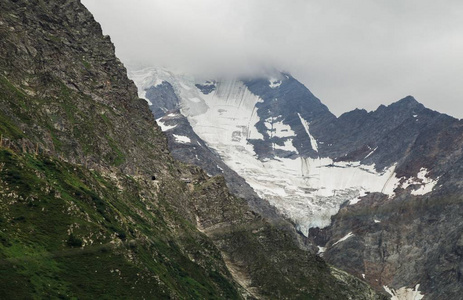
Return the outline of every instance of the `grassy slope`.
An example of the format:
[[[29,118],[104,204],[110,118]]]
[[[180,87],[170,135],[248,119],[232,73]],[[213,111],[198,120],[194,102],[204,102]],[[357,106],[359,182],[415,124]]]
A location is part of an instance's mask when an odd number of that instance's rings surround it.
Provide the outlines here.
[[[124,178],[123,189],[101,174],[45,156],[26,154],[18,154],[1,147],[0,152],[0,222],[2,229],[0,236],[0,254],[2,267],[0,273],[0,297],[5,299],[22,298],[71,298],[88,299],[97,295],[105,299],[124,298],[167,298],[174,295],[184,298],[239,298],[236,289],[221,273],[220,254],[206,237],[196,232],[190,223],[178,218],[177,224],[171,222],[176,214],[172,212],[168,221],[164,220],[162,200],[159,208],[145,209],[146,205],[137,199],[138,185],[136,179],[129,177]],[[207,268],[194,262],[196,255],[199,260],[210,259]],[[178,228],[169,229],[166,223],[175,224]]]

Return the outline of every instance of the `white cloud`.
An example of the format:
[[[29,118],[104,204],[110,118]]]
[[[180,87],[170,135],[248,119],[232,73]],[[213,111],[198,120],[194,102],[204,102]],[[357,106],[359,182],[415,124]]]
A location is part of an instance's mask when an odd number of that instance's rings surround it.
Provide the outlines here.
[[[263,0],[82,0],[101,24],[106,34],[110,34],[121,59],[129,64],[161,65],[206,72],[248,72],[269,65],[289,71],[307,86],[336,114],[355,108],[375,109],[379,104],[388,104],[410,94],[428,107],[463,118],[463,86],[460,81],[463,76],[463,2],[450,0],[445,1],[415,0],[406,1],[394,0],[369,1],[365,0],[337,1],[294,0],[290,1]]]

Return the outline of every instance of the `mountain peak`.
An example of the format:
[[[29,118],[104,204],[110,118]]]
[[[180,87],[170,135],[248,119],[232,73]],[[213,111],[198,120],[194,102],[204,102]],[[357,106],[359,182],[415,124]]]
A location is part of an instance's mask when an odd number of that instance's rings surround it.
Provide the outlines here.
[[[388,106],[390,107],[409,108],[424,108],[424,105],[417,101],[414,97],[409,95],[405,97],[400,100],[395,102]]]

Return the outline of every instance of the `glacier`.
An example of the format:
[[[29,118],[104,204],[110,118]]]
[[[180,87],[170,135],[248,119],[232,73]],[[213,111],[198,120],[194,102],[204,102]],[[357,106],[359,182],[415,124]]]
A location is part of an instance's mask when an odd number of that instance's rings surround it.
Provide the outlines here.
[[[366,165],[357,161],[339,162],[327,157],[305,157],[299,153],[292,141],[296,134],[290,126],[281,121],[281,116],[265,119],[264,123],[269,137],[283,139],[282,143],[273,143],[273,149],[283,150],[286,155],[260,158],[249,140],[263,140],[264,136],[255,126],[260,120],[257,112],[259,103],[263,102],[262,98],[252,93],[242,81],[237,79],[209,80],[199,80],[190,75],[161,68],[147,68],[139,71],[130,71],[129,75],[134,81],[142,93],[151,86],[167,81],[172,85],[180,101],[180,111],[188,120],[197,135],[212,149],[216,152],[229,167],[243,177],[262,199],[266,199],[281,213],[295,222],[296,226],[304,235],[308,235],[309,229],[313,227],[327,227],[331,222],[331,216],[337,213],[344,202],[354,205],[369,193],[380,192],[392,197],[396,188],[405,186],[403,178],[397,178],[395,171],[395,164],[378,171],[374,164]],[[426,170],[422,170],[413,182],[417,189],[414,193],[421,194],[431,191],[436,182],[426,179]],[[297,112],[301,122],[309,138],[313,149],[318,153],[318,142],[310,131],[310,124]],[[279,80],[269,77],[268,81],[272,89],[279,89],[284,79]],[[204,93],[196,85],[215,87]],[[186,137],[175,137],[181,142],[188,142]],[[174,127],[161,124],[164,131]],[[367,157],[377,150],[373,149]]]

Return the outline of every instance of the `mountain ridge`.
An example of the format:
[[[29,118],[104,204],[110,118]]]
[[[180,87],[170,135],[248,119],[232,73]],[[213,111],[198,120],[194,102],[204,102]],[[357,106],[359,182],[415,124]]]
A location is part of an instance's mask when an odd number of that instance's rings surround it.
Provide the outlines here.
[[[459,276],[452,277],[446,276],[446,282],[430,278],[427,274],[432,273],[435,279],[449,267],[456,274],[462,260],[455,231],[461,230],[461,217],[457,212],[461,206],[461,167],[463,140],[463,121],[429,109],[409,95],[387,106],[383,105],[370,112],[358,109],[336,117],[308,91],[298,93],[297,89],[290,89],[293,94],[285,93],[290,76],[285,75],[224,83],[210,79],[208,83],[196,82],[193,77],[169,72],[165,69],[160,73],[145,72],[146,83],[153,79],[170,81],[179,100],[177,112],[201,140],[201,144],[213,149],[215,158],[219,157],[254,189],[260,198],[266,200],[282,214],[294,222],[297,229],[307,237],[306,243],[331,263],[370,283],[379,291],[387,291],[391,296],[398,291],[432,299],[442,297],[453,297],[459,293]],[[189,157],[178,154],[177,158],[203,166],[207,165],[206,158],[195,158],[195,143],[185,142],[188,134],[178,122],[163,116],[158,121],[170,125],[165,128],[171,149],[181,147],[189,151]],[[451,259],[441,268],[437,257],[448,254]],[[445,245],[439,243],[440,238],[452,237],[452,242]],[[226,91],[220,88],[224,85],[235,86]],[[178,135],[183,136],[182,146],[176,139]],[[213,172],[225,172],[221,166]],[[433,216],[434,210],[439,216],[436,220]],[[145,86],[137,82],[140,90]],[[445,208],[446,202],[453,210]],[[236,184],[228,181],[229,187]]]

